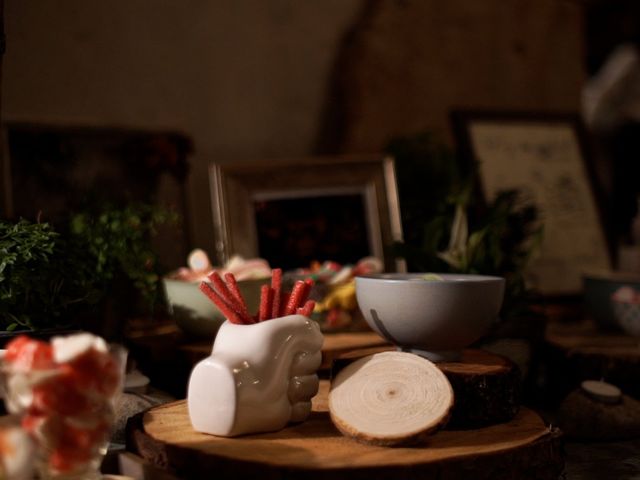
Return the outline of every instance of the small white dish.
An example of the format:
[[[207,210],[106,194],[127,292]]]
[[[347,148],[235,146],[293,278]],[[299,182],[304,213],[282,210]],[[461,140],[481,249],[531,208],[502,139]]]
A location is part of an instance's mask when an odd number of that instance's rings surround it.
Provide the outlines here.
[[[124,382],[124,391],[128,393],[144,393],[147,391],[150,381],[149,377],[148,377],[143,374],[138,370],[134,370],[126,374]]]

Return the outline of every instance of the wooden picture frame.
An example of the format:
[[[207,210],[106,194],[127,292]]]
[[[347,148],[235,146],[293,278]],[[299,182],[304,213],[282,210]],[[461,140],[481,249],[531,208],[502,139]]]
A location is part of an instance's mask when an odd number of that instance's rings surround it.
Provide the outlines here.
[[[380,258],[388,271],[401,270],[403,263],[397,261],[388,254],[385,248],[402,239],[402,233],[394,162],[392,158],[381,155],[359,155],[357,156],[317,157],[298,159],[286,159],[228,164],[213,163],[210,167],[210,183],[217,258],[220,265],[236,254],[248,258],[263,256],[274,266],[285,267],[313,259],[319,261],[330,260],[341,261],[330,256],[342,242],[345,248],[336,253],[351,247],[352,257],[341,260],[347,264],[369,255]],[[286,250],[292,256],[289,265],[280,265],[281,256],[277,246],[270,250],[265,239],[260,216],[266,209],[279,214],[281,219],[271,223],[271,230],[276,232],[269,238],[293,242]],[[302,241],[303,229],[307,230],[305,251],[296,243],[297,239]],[[357,246],[362,246],[362,230],[366,229],[366,247],[359,251]],[[352,239],[335,234],[344,231],[355,232]],[[313,245],[313,231],[324,238]],[[309,216],[309,222],[301,220],[306,211]],[[325,248],[327,243],[335,245],[333,249]],[[330,228],[318,227],[318,222]],[[317,253],[309,248],[324,250]],[[300,264],[296,267],[304,267],[309,265]]]
[[[548,297],[573,297],[581,294],[583,274],[588,271],[611,269],[613,262],[612,242],[604,223],[602,196],[586,146],[584,129],[578,116],[573,114],[521,112],[454,111],[452,117],[455,137],[460,148],[461,158],[469,167],[469,162],[475,163],[478,185],[483,201],[491,201],[500,190],[518,189],[525,199],[538,207],[544,227],[544,236],[540,251],[533,260],[529,272],[529,282],[541,295]]]

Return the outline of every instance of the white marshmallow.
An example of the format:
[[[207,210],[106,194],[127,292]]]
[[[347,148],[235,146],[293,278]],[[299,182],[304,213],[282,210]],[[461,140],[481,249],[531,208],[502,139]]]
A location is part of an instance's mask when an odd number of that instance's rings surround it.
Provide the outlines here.
[[[34,462],[35,449],[32,441],[28,434],[18,426],[7,427],[3,426],[0,429],[0,436],[2,439],[2,444],[6,447],[6,451],[0,451],[0,460],[2,467],[3,478],[18,480],[23,480],[32,479],[34,474],[33,468]]]
[[[53,357],[56,363],[65,363],[74,359],[92,349],[105,353],[109,350],[106,342],[101,338],[89,333],[82,333],[71,335],[52,338],[51,343],[53,350]]]
[[[212,268],[209,258],[205,251],[201,249],[194,249],[189,255],[187,261],[189,268],[193,271],[198,272],[207,271]]]

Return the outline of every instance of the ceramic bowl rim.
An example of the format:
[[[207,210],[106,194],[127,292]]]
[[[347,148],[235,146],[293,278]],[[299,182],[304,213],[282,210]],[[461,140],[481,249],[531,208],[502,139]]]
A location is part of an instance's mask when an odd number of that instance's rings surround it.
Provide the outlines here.
[[[356,276],[356,282],[359,280],[364,280],[368,283],[381,283],[421,285],[443,285],[460,284],[483,283],[504,283],[506,278],[493,275],[469,274],[424,272],[424,273],[413,272],[411,273],[383,273],[365,274]],[[426,275],[434,275],[434,274],[442,277],[445,281],[426,281],[418,283],[413,280],[420,279]]]
[[[609,270],[597,270],[593,271],[585,272],[581,275],[584,281],[593,281],[613,283],[620,283],[633,284],[640,283],[640,273],[632,272]]]

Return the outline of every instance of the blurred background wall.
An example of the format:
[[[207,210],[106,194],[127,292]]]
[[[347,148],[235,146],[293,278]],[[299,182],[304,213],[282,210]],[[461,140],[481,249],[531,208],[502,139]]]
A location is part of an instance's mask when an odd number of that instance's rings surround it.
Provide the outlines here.
[[[193,140],[195,152],[188,181],[191,242],[210,251],[214,245],[206,165],[215,161],[237,161],[309,155],[322,151],[330,153],[378,151],[395,135],[430,129],[450,142],[448,110],[455,107],[512,108],[577,111],[584,76],[584,5],[578,1],[560,0],[385,0],[159,0],[64,0],[5,0],[5,24],[7,43],[2,82],[3,121],[56,125],[167,129],[183,132]]]

